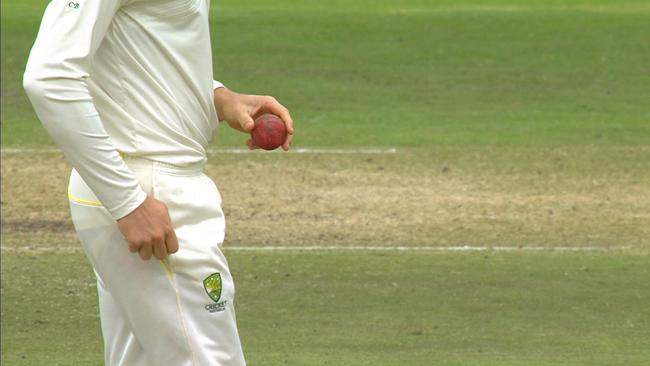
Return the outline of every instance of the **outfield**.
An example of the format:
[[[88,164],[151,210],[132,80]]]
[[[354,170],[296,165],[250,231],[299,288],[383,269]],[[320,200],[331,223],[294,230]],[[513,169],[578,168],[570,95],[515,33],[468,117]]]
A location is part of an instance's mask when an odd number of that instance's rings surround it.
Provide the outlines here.
[[[220,186],[228,219],[227,251],[238,287],[237,311],[249,365],[646,365],[650,363],[650,111],[650,47],[650,7],[645,1],[583,0],[398,1],[227,1],[213,2],[215,66],[219,79],[237,91],[272,93],[291,108],[299,130],[295,145],[304,153],[239,153],[243,137],[222,128],[206,171]],[[20,76],[46,0],[2,1],[2,307],[2,365],[100,365],[102,348],[94,280],[73,233],[66,206],[66,177],[70,168],[41,129],[20,87]]]

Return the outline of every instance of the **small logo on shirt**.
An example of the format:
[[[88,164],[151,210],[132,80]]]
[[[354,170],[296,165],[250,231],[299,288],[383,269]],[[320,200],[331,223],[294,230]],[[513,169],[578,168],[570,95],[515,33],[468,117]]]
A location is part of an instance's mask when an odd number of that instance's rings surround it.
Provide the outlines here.
[[[70,1],[72,2],[68,2],[67,7],[70,8],[75,9],[79,9],[80,5],[78,2],[74,2]]]

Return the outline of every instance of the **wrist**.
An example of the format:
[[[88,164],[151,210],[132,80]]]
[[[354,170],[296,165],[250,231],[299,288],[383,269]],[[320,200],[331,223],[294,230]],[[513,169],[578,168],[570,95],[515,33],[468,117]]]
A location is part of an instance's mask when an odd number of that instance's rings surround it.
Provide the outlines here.
[[[234,93],[225,87],[221,86],[213,90],[213,99],[219,121],[223,121],[225,115],[224,110],[227,104],[229,99],[231,98]]]

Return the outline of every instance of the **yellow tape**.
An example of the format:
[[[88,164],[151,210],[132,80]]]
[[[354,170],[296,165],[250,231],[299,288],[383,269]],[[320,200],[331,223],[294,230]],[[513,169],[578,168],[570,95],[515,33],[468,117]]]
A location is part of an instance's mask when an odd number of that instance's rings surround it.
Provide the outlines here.
[[[86,200],[79,198],[73,195],[72,193],[68,192],[68,197],[70,201],[77,203],[100,207],[104,206],[100,202],[96,201]]]
[[[68,196],[69,200],[74,202],[77,203],[95,206],[99,207],[103,207],[102,203],[97,201],[85,200],[74,196],[70,191],[68,186]],[[118,151],[120,157],[125,158],[126,154]]]
[[[191,364],[197,364],[195,353],[191,345],[191,339],[187,330],[187,326],[185,322],[186,318],[184,314],[179,292],[177,284],[174,277],[174,273],[171,268],[166,258],[159,261],[161,265],[167,273],[169,281],[171,285],[175,292],[177,304],[177,307],[179,312],[184,335],[186,340],[188,349],[192,357],[193,363]]]
[[[172,278],[174,273],[173,272],[168,264],[166,259],[162,259],[164,260],[160,260],[160,263],[170,278],[170,281]]]

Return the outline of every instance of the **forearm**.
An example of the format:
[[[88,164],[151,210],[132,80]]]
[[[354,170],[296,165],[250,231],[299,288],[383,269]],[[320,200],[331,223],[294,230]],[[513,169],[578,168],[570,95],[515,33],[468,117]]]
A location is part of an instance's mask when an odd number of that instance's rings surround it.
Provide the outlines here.
[[[115,219],[119,219],[132,211],[142,203],[146,196],[133,173],[127,168],[104,129],[98,114],[83,83],[70,80],[46,80],[30,79],[28,75],[25,80],[25,88],[37,114],[51,137],[61,149],[67,158]]]

